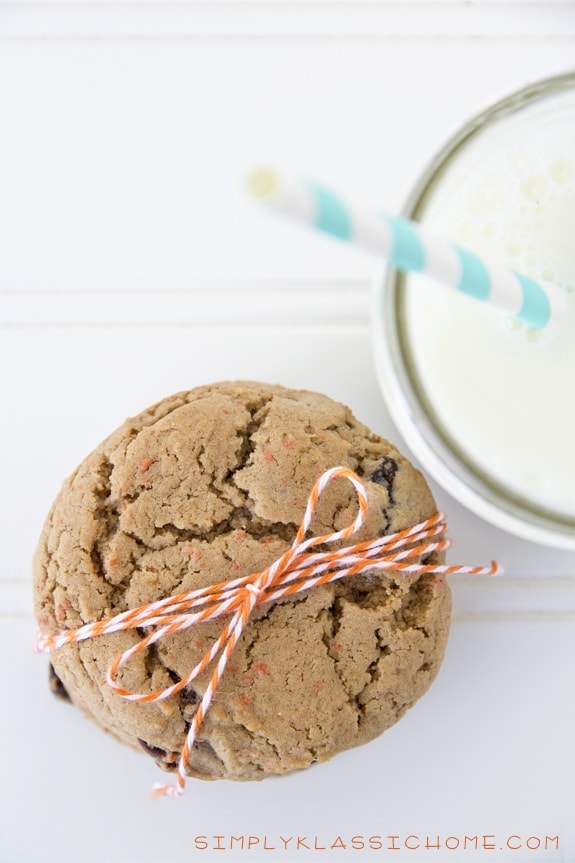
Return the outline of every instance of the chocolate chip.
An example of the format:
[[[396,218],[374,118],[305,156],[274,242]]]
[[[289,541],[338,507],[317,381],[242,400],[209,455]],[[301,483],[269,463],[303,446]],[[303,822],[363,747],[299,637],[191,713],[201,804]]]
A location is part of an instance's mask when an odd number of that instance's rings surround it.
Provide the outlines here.
[[[182,690],[180,694],[180,698],[185,702],[191,704],[197,704],[200,699],[197,693],[192,689],[186,687]]]
[[[180,691],[179,696],[184,703],[193,704],[197,704],[200,699],[197,693],[190,687],[186,687]],[[166,666],[166,670],[173,683],[178,683],[181,681],[181,677],[172,669]]]
[[[157,765],[162,769],[168,772],[172,772],[176,769],[179,759],[179,753],[166,751],[162,748],[150,745],[142,739],[138,738],[138,742],[144,752],[152,757]]]
[[[383,486],[387,489],[389,496],[390,502],[393,502],[393,498],[392,489],[394,480],[398,467],[397,463],[393,458],[386,456],[381,461],[379,465],[374,470],[371,475],[371,481]]]
[[[142,739],[138,738],[138,742],[142,749],[156,761],[164,761],[166,754],[165,750],[159,747],[152,746]]]
[[[49,666],[49,686],[50,690],[55,697],[63,701],[70,702],[70,698],[67,691],[59,677],[57,675],[51,663]]]

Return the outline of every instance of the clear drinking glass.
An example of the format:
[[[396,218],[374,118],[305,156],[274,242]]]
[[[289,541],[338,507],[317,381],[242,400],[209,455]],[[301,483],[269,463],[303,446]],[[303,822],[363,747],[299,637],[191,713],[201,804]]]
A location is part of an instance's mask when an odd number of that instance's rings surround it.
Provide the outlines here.
[[[557,325],[534,332],[506,313],[432,283],[420,275],[400,273],[390,267],[374,289],[372,310],[375,361],[380,383],[394,420],[420,464],[451,494],[476,514],[519,536],[551,546],[575,550],[575,71],[528,85],[474,117],[443,147],[415,186],[403,214],[424,224],[433,232],[543,282],[556,283],[566,296],[566,309]]]

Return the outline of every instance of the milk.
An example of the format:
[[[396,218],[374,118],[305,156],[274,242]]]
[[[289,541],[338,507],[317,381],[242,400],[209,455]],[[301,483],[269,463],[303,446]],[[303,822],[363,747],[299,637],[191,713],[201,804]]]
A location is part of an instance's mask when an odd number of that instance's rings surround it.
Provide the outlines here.
[[[554,283],[566,296],[566,310],[556,326],[542,331],[532,331],[508,314],[437,285],[420,276],[408,276],[404,310],[404,333],[407,361],[417,392],[436,428],[458,456],[490,485],[501,489],[527,507],[552,514],[560,520],[575,523],[575,107],[557,111],[556,105],[543,105],[528,117],[513,116],[472,144],[454,159],[433,194],[421,220],[434,232],[544,283]]]

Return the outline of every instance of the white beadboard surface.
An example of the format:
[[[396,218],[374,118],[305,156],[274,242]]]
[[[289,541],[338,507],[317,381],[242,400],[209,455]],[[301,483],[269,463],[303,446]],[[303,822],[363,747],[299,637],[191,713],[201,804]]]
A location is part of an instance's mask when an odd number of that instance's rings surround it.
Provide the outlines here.
[[[125,417],[174,391],[224,378],[252,378],[317,389],[349,404],[359,418],[406,449],[379,392],[370,343],[370,293],[377,275],[372,259],[260,212],[244,195],[245,176],[254,165],[269,163],[310,175],[374,205],[399,210],[417,177],[447,137],[472,115],[514,88],[575,66],[575,4],[569,0],[419,0],[253,0],[23,2],[0,2],[0,368],[2,477],[0,584],[2,782],[0,786],[0,863],[151,863],[211,861],[361,861],[569,863],[575,859],[575,554],[521,541],[471,515],[434,484],[437,501],[449,515],[453,563],[482,564],[498,558],[506,574],[494,579],[453,578],[454,622],[445,662],[433,688],[401,722],[374,743],[296,776],[254,784],[190,782],[185,799],[152,801],[149,792],[158,775],[152,762],[118,745],[47,692],[47,660],[35,654],[29,565],[43,519],[64,476]]]

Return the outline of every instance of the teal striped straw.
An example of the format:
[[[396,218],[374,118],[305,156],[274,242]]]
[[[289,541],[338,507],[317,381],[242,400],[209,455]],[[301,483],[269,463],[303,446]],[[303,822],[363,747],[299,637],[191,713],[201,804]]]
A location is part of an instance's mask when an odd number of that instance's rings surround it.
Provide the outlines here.
[[[384,213],[379,214],[366,212],[344,201],[332,192],[314,182],[286,179],[269,170],[258,170],[250,177],[249,186],[252,195],[265,204],[334,237],[373,252],[401,271],[422,273],[444,285],[513,314],[530,328],[540,330],[558,317],[561,295],[526,276],[506,268],[494,261],[488,261],[453,243],[428,235],[416,222]]]

